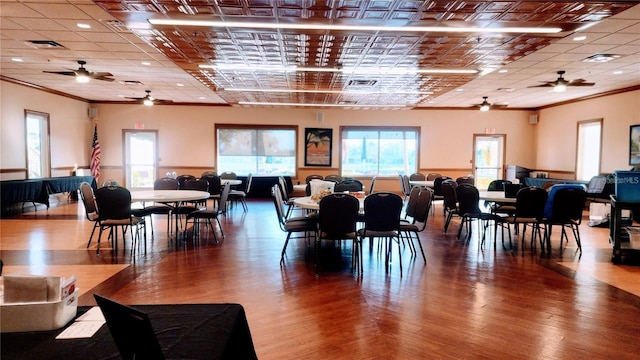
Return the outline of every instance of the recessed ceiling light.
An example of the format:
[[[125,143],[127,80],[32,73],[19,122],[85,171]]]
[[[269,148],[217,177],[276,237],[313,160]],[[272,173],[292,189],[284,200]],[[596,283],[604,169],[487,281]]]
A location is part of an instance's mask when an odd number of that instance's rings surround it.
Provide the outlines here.
[[[582,36],[577,36],[573,38],[573,41],[581,41],[586,40],[587,37],[584,35],[580,35]]]
[[[143,61],[145,62],[141,62],[141,64],[147,66],[151,65],[151,63],[149,62]]]
[[[588,57],[582,60],[584,62],[591,62],[602,63],[611,61],[615,59],[620,58],[620,55],[610,54],[595,54],[593,55]]]
[[[23,62],[23,59],[19,58],[12,58],[10,59],[14,62]]]
[[[454,91],[461,92],[465,90],[463,88],[459,88]]]
[[[625,73],[621,70],[617,70],[619,71],[614,71],[613,74],[618,75]]]
[[[205,100],[207,98],[203,96],[202,96],[198,98],[201,100]]]
[[[506,73],[509,71],[506,69],[501,69],[497,72],[502,73]]]
[[[90,29],[91,27],[91,25],[84,23],[77,23],[77,27],[83,29]]]
[[[199,20],[175,19],[158,18],[156,19],[148,19],[149,23],[156,25],[191,26],[231,28],[260,29],[279,29],[302,30],[368,31],[405,32],[432,32],[455,33],[534,33],[553,34],[561,32],[562,28],[552,27],[497,27],[493,28],[481,27],[458,27],[436,26],[368,26],[332,24],[308,23],[254,23],[231,21]]]
[[[177,83],[176,86],[181,87],[183,87],[185,85],[181,83]]]

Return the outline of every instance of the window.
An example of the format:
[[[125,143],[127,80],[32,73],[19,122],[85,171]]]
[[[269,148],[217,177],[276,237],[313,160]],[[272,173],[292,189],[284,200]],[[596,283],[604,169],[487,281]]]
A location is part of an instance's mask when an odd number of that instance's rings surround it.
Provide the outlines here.
[[[217,172],[232,171],[243,176],[250,173],[254,175],[283,175],[296,176],[296,152],[297,127],[286,127],[252,126],[248,127],[223,125],[217,127]]]
[[[27,110],[25,113],[26,143],[28,178],[41,178],[50,176],[50,156],[49,133],[49,114]]]
[[[341,132],[341,176],[392,176],[400,174],[411,174],[417,172],[419,148],[418,146],[419,132],[417,128],[411,128],[407,127],[399,128],[361,127],[342,127]]]
[[[600,171],[600,160],[602,119],[597,119],[599,120],[583,121],[578,123],[578,142],[576,168],[576,176],[577,180],[589,181],[594,176],[599,175]]]

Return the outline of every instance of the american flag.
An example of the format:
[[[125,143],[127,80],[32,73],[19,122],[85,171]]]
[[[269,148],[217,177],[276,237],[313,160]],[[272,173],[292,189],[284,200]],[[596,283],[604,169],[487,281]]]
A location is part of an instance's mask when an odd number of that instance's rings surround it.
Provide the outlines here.
[[[100,146],[97,133],[97,125],[95,125],[93,138],[91,155],[90,166],[91,175],[97,180],[100,176],[101,152]]]

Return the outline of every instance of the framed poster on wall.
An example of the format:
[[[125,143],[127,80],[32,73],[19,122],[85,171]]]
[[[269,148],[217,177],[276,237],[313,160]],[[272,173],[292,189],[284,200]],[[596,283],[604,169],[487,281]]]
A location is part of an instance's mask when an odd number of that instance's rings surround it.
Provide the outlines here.
[[[631,125],[630,128],[629,156],[629,165],[640,165],[640,125]]]
[[[332,145],[332,129],[314,128],[305,128],[305,166],[324,166],[331,167]]]

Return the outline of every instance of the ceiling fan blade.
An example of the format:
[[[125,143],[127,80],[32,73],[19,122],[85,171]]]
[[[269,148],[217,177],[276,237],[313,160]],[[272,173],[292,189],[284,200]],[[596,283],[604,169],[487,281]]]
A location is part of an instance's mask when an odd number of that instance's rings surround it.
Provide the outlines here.
[[[528,88],[545,87],[551,87],[555,86],[554,84],[550,83],[546,83],[544,84],[528,86]]]
[[[74,71],[42,71],[45,73],[59,74],[60,75],[74,76],[76,75]]]
[[[589,83],[587,82],[583,79],[577,79],[568,83],[567,86],[593,86],[596,84],[594,83]]]

